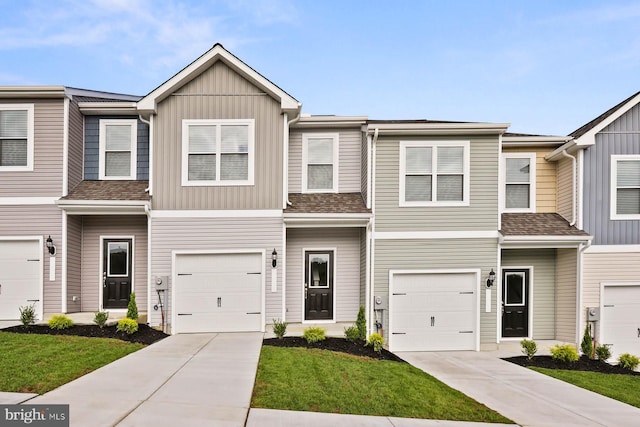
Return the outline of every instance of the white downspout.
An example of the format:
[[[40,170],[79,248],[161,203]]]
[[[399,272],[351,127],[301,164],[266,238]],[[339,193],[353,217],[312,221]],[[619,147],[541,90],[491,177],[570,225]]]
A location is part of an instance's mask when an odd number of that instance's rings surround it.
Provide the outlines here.
[[[301,114],[301,104],[298,104],[299,108],[297,116],[291,120],[287,122],[288,116],[285,112],[284,119],[284,130],[283,165],[283,209],[285,209],[292,204],[288,198],[288,169],[289,139],[290,127],[294,124],[300,120]]]
[[[570,222],[570,226],[574,226],[576,223],[577,214],[576,216],[576,192],[577,194],[576,185],[576,165],[577,159],[573,156],[568,154],[566,150],[563,150],[561,153],[563,156],[572,160],[572,221]]]
[[[153,116],[148,117],[151,120],[145,120],[142,114],[138,114],[138,119],[143,123],[149,126],[149,185],[145,191],[149,193],[149,196],[153,196],[153,187],[152,183],[153,179],[153,125],[152,120],[153,122]]]
[[[371,226],[370,237],[371,240],[370,247],[370,284],[369,300],[371,299],[375,292],[375,276],[374,272],[375,268],[375,188],[376,160],[376,145],[379,133],[379,129],[377,127],[374,131],[372,142],[372,149],[369,154],[370,155],[371,171],[371,204],[372,216],[370,222]],[[372,319],[375,319],[371,302],[367,301],[370,308],[367,312],[367,316],[368,334],[372,334],[373,330]],[[381,320],[386,331],[388,331],[387,325],[384,324],[384,318]]]
[[[580,343],[582,334],[581,330],[583,311],[582,285],[583,277],[582,271],[583,265],[583,252],[591,246],[591,239],[585,243],[581,243],[578,250],[577,259],[577,263],[576,300],[576,344]]]

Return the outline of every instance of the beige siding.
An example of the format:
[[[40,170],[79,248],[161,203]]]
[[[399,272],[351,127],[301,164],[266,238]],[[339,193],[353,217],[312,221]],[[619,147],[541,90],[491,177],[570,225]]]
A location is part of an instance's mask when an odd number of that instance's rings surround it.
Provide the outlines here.
[[[81,306],[82,284],[81,278],[82,248],[82,216],[67,215],[67,312],[76,312],[81,311]],[[73,301],[73,296],[77,296],[77,301]]]
[[[445,269],[481,269],[480,284],[484,283],[491,268],[497,268],[497,240],[485,239],[435,239],[431,240],[413,239],[411,240],[377,240],[375,244],[374,295],[382,296],[388,300],[389,274],[390,269],[416,270]],[[485,301],[485,293],[480,291],[480,343],[496,343],[496,292],[492,292],[491,313],[484,313]],[[386,332],[388,325],[388,311],[385,311],[383,326]]]
[[[302,174],[303,170],[302,159],[302,135],[307,134],[311,135],[315,133],[339,133],[338,144],[339,155],[338,188],[339,192],[344,193],[361,192],[361,133],[359,129],[338,129],[334,130],[328,129],[313,130],[307,129],[296,129],[291,132],[289,144],[289,193],[302,193]]]
[[[557,166],[558,172],[557,190],[558,198],[557,206],[558,208],[557,212],[562,216],[569,221],[571,221],[573,213],[572,205],[573,201],[573,184],[574,180],[572,178],[572,160],[566,158],[559,161]]]
[[[99,304],[102,287],[101,250],[101,236],[110,237],[134,237],[134,286],[138,310],[142,312],[147,311],[147,221],[146,216],[84,216],[83,221],[82,246],[82,265],[81,269],[82,289],[81,303],[82,311],[96,311],[101,308]]]
[[[77,102],[72,100],[69,104],[69,125],[68,148],[68,190],[71,190],[82,181],[83,173],[83,158],[84,120],[82,115],[79,110]]]
[[[549,149],[539,148],[504,148],[503,153],[536,153],[536,212],[541,213],[553,213],[557,212],[556,196],[557,186],[557,163],[548,161],[544,157],[549,153]]]
[[[154,191],[153,209],[280,209],[282,205],[282,165],[283,121],[279,103],[260,91],[221,62],[217,62],[213,66],[160,103],[154,125]],[[255,119],[255,186],[205,186],[185,187],[181,185],[182,119]]]
[[[275,247],[278,253],[282,255],[282,218],[152,218],[152,257],[151,276],[169,276],[170,288],[165,300],[171,302],[172,270],[172,251],[180,250],[203,251],[216,251],[253,250],[266,252],[265,267],[266,276],[265,281],[266,312],[265,319],[270,324],[273,318],[282,318],[282,298],[281,267],[279,263],[277,270],[277,292],[271,292],[271,253]],[[151,311],[149,322],[154,325],[160,325],[160,312]],[[170,303],[167,307],[167,324],[171,321]]]
[[[286,301],[288,322],[301,322],[303,318],[302,300],[304,287],[304,249],[328,249],[335,248],[337,253],[335,257],[336,269],[336,275],[334,279],[334,288],[336,303],[334,310],[336,321],[341,322],[355,321],[358,313],[361,292],[360,283],[360,229],[288,229],[287,234],[287,288]]]
[[[502,268],[521,267],[532,267],[530,274],[530,288],[533,293],[533,299],[528,306],[531,311],[533,323],[530,327],[533,332],[533,339],[555,339],[555,311],[556,305],[555,301],[556,259],[555,249],[523,249],[521,250],[502,250]]]
[[[63,138],[64,108],[62,99],[53,99],[49,100],[19,100],[19,104],[34,104],[34,152],[33,171],[13,172],[4,171],[0,173],[0,197],[53,197],[60,196],[62,192]],[[13,103],[2,100],[0,104]]]
[[[470,149],[470,205],[462,207],[399,207],[399,140],[379,139],[377,143],[375,206],[376,224],[376,231],[415,231],[474,230],[496,230],[498,221],[498,142],[496,136],[460,136],[455,138],[435,137],[418,139],[424,141],[471,140]]]
[[[556,278],[557,285],[556,290],[556,340],[576,343],[576,317],[577,261],[577,251],[574,249],[557,249],[557,255]]]
[[[57,248],[55,271],[55,280],[50,282],[49,277],[51,257],[43,244],[42,250],[44,286],[44,299],[43,306],[45,315],[49,313],[59,313],[61,309],[61,287],[62,259],[65,255],[62,249],[61,210],[53,205],[9,206],[0,206],[0,236],[42,236],[43,242],[50,235]]]

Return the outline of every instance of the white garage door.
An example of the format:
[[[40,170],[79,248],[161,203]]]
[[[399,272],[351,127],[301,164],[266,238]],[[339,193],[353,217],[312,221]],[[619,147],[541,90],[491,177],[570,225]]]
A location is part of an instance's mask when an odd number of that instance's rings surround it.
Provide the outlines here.
[[[176,278],[174,286],[175,298],[175,320],[174,329],[176,333],[258,331],[262,330],[262,253],[244,253],[242,254],[192,254],[176,255]]]
[[[611,345],[612,356],[612,360],[617,358],[621,353],[629,353],[640,356],[640,285],[635,286],[605,286],[603,289],[603,304],[601,338],[603,343]]]
[[[41,265],[42,251],[39,241],[0,241],[0,320],[15,320],[20,318],[19,307],[35,304],[37,314],[42,310],[40,305],[42,264]]]
[[[410,274],[401,273],[393,276],[392,292],[390,304],[390,323],[391,333],[389,343],[392,351],[430,351],[477,350],[477,332],[477,281],[475,273],[432,273]]]

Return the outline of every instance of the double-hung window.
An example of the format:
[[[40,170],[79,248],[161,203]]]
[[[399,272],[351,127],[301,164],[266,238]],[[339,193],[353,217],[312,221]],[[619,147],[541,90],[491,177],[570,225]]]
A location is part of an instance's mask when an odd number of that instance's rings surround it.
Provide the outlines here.
[[[611,210],[610,208],[611,219],[617,220],[632,219],[640,219],[640,155],[611,155]]]
[[[469,178],[470,174],[469,141],[439,141],[435,142],[415,141],[405,141],[400,143],[400,198],[399,202],[400,206],[467,206],[469,202]]]
[[[0,106],[0,171],[29,171],[33,170],[34,137],[33,138],[34,106],[31,104],[6,104]]]
[[[100,160],[99,161],[99,178],[106,180],[135,180],[137,168],[137,119],[104,119],[100,120],[99,139]]]
[[[504,195],[504,210],[512,212],[535,212],[535,201],[536,157],[535,153],[509,153],[503,155],[504,163],[504,180],[505,184]]]
[[[182,186],[227,185],[253,185],[254,179],[254,119],[246,120],[182,120]]]
[[[302,186],[303,192],[314,193],[325,193],[338,192],[338,168],[339,138],[338,134],[304,134],[302,138],[303,149],[302,156]]]

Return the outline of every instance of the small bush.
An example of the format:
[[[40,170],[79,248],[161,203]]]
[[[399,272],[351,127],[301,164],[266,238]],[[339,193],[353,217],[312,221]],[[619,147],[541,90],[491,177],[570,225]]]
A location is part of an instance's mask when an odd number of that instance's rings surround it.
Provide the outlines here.
[[[375,351],[379,353],[380,353],[383,347],[384,342],[384,338],[379,334],[378,333],[374,333],[369,336],[369,337],[367,341],[367,345],[372,346],[374,350]]]
[[[109,316],[109,312],[100,311],[95,313],[94,320],[93,320],[96,325],[100,327],[98,328],[102,328],[105,326]]]
[[[130,335],[138,331],[138,323],[136,320],[129,318],[123,318],[118,321],[117,326],[117,331],[125,332],[126,334]]]
[[[360,333],[357,327],[355,326],[352,326],[344,328],[344,334],[347,341],[354,342],[360,339]]]
[[[51,329],[55,329],[60,330],[67,329],[73,326],[73,320],[68,317],[62,314],[60,315],[56,315],[51,318],[48,322],[48,324]]]
[[[130,295],[127,311],[127,313],[126,317],[133,320],[138,321],[138,311],[135,299],[135,292],[132,292]]]
[[[600,345],[595,348],[595,353],[599,361],[606,362],[611,356],[611,352],[609,346],[610,345],[605,344],[601,345]]]
[[[366,323],[365,308],[364,306],[360,306],[355,325],[359,333],[359,337],[357,337],[363,341],[366,340]]]
[[[567,344],[562,345],[556,345],[550,349],[551,355],[554,360],[566,363],[573,363],[579,360],[579,355],[577,349],[573,345]]]
[[[325,335],[325,329],[318,327],[309,327],[304,330],[303,334],[303,338],[309,343],[313,343],[325,340],[326,336]]]
[[[273,319],[273,331],[277,338],[281,339],[285,336],[288,323],[280,320],[281,319]]]
[[[594,350],[593,345],[593,340],[590,334],[590,327],[587,322],[583,336],[581,344],[581,350],[583,354],[592,359]]]
[[[35,323],[36,318],[35,307],[35,303],[24,307],[19,307],[20,317],[21,322],[24,327],[28,327]]]
[[[638,357],[630,354],[629,353],[625,353],[621,355],[620,354],[618,362],[619,361],[618,365],[626,369],[633,370],[637,368],[640,363],[640,361]]]
[[[523,339],[520,343],[522,347],[522,351],[527,357],[529,361],[533,358],[537,351],[537,344],[532,340]]]

